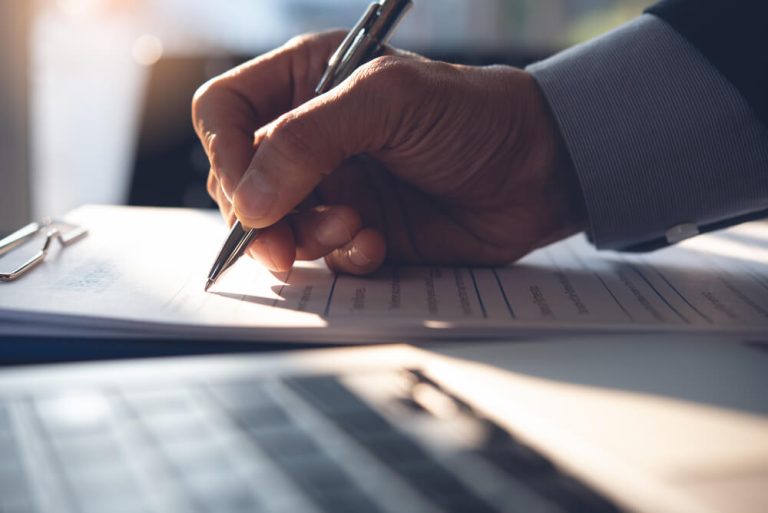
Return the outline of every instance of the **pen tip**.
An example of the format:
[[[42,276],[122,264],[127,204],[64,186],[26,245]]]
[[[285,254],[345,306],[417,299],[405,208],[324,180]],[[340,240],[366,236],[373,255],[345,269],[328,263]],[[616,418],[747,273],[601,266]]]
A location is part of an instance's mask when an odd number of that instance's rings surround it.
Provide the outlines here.
[[[208,279],[205,286],[204,291],[207,292],[209,292],[208,291],[214,283],[213,280],[209,279]]]

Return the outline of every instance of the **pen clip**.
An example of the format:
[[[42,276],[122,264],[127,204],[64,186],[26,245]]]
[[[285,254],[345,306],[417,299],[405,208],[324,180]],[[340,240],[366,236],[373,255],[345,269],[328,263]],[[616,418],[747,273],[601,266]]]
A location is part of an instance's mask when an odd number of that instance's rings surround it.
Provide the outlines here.
[[[338,72],[345,65],[346,61],[354,48],[359,42],[370,24],[378,18],[380,11],[381,3],[372,3],[354,27],[349,31],[340,45],[334,53],[330,57],[324,74],[315,90],[316,95],[323,94],[332,88],[335,84]]]

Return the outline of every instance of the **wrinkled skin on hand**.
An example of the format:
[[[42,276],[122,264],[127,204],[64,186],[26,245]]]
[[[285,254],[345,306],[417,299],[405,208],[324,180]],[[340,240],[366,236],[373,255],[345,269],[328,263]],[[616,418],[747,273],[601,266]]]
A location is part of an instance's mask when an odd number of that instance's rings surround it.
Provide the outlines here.
[[[332,269],[361,275],[375,270],[386,260],[397,262],[492,265],[510,263],[536,248],[579,231],[587,224],[583,202],[568,155],[544,98],[533,78],[524,71],[504,66],[470,67],[437,62],[393,49],[360,68],[341,85],[316,98],[313,90],[342,34],[336,32],[298,37],[280,48],[217,77],[200,88],[193,101],[193,123],[212,165],[207,188],[229,224],[237,217],[247,227],[265,228],[248,252],[274,271],[288,269],[296,259],[325,258]]]

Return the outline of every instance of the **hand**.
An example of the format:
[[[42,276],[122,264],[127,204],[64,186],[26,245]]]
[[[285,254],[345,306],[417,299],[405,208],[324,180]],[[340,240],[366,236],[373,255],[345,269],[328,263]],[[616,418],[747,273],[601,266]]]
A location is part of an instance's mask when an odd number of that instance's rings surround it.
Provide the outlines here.
[[[401,262],[491,265],[509,263],[538,247],[583,229],[586,217],[581,195],[567,154],[545,100],[533,78],[524,71],[502,66],[478,68],[448,64],[393,50],[358,69],[350,78],[323,96],[315,97],[313,91],[329,56],[344,35],[336,32],[299,37],[282,47],[213,79],[198,90],[193,101],[193,123],[212,165],[207,188],[230,224],[237,217],[247,227],[266,228],[248,251],[272,270],[286,270],[298,259],[325,258],[331,269],[361,275],[377,269],[385,259]]]

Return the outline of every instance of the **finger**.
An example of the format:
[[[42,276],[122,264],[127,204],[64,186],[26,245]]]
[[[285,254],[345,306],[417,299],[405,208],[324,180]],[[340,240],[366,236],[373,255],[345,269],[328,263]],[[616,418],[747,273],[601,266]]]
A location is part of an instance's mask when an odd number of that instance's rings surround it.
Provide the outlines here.
[[[403,129],[403,104],[413,98],[410,88],[420,63],[398,56],[381,57],[362,67],[339,87],[283,115],[269,125],[259,130],[260,143],[248,170],[234,193],[233,204],[237,217],[248,226],[261,227],[275,223],[304,199],[322,180],[350,156],[382,149]]]
[[[280,272],[286,271],[290,269],[294,262],[296,257],[296,249],[292,229],[286,220],[282,221],[265,229],[260,233],[247,249],[247,254],[260,262],[271,271]]]
[[[249,108],[239,99],[222,90],[216,89],[197,102],[196,117],[196,129],[209,160],[213,173],[217,178],[229,201],[236,186],[246,169],[254,153],[254,132],[258,122],[248,114]]]
[[[379,231],[367,228],[360,231],[348,244],[334,251],[325,257],[326,262],[331,269],[335,271],[358,275],[368,274],[378,269],[386,258],[386,241]]]
[[[291,220],[297,247],[297,260],[314,260],[325,256],[334,250],[344,246],[351,241],[360,230],[362,226],[360,215],[352,208],[344,206],[320,206],[293,216]]]
[[[207,178],[206,188],[208,193],[212,200],[218,204],[218,190],[220,187],[218,180],[213,172],[211,170]]]
[[[193,125],[227,197],[230,198],[254,154],[254,131],[284,112],[308,99],[312,94],[310,83],[319,79],[325,61],[343,35],[337,32],[305,36],[293,40],[284,46],[237,67],[201,86],[194,95],[192,106]]]
[[[232,226],[235,220],[235,218],[231,204],[225,196],[218,180],[214,174],[210,173],[208,177],[207,187],[208,193],[212,199],[216,202],[221,214],[228,226]]]

